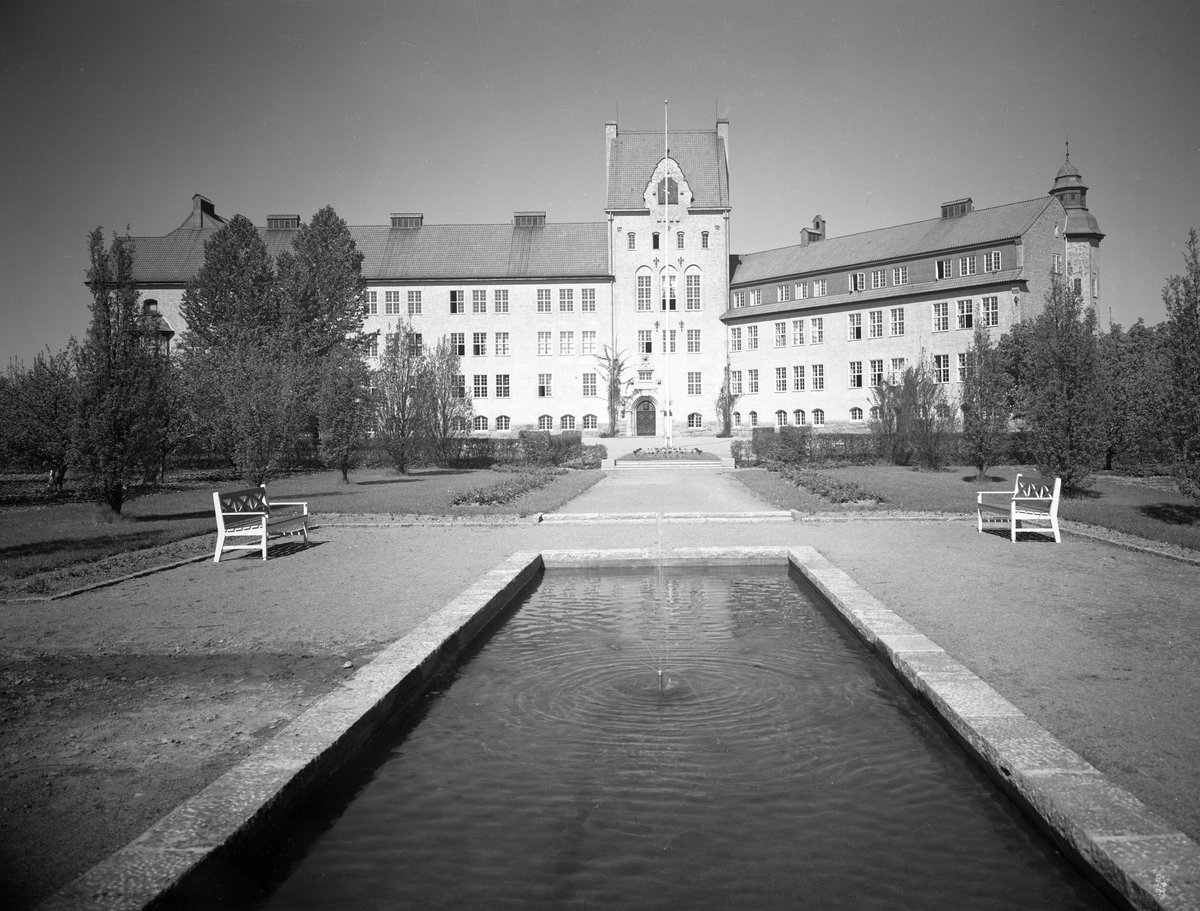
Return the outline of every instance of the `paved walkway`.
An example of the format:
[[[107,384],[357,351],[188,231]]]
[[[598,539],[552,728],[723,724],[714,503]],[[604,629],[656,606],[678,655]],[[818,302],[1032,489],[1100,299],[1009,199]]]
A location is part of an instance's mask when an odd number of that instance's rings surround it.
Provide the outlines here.
[[[586,514],[673,513],[738,513],[774,510],[773,506],[757,498],[744,486],[734,479],[732,471],[706,470],[677,470],[656,468],[646,470],[610,471],[594,486],[559,510],[559,514],[570,515]]]

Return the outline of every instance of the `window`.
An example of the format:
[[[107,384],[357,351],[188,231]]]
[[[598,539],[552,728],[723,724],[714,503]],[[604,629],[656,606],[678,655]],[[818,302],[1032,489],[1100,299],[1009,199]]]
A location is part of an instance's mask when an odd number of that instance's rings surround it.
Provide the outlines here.
[[[865,273],[850,273],[848,277],[849,281],[848,283],[850,292],[861,291],[865,289]]]
[[[581,312],[596,312],[595,288],[583,288],[581,291]]]
[[[473,398],[486,398],[488,394],[488,380],[487,375],[473,375]]]
[[[497,417],[495,423],[495,429],[498,431],[509,431],[511,426],[510,417],[501,415]]]
[[[801,409],[796,409],[793,413],[793,417],[794,423],[798,426],[804,426],[806,418],[805,412]]]
[[[879,338],[883,337],[883,310],[869,311],[869,338]]]
[[[697,371],[692,372],[690,370],[687,374],[687,395],[702,395],[701,372]]]
[[[469,428],[467,421],[464,417],[456,416],[451,419],[450,426],[452,431],[459,432],[465,431]]]
[[[537,354],[540,356],[547,356],[551,354],[551,331],[537,331]]]
[[[1074,293],[1078,295],[1082,295],[1082,279],[1079,277],[1077,277],[1072,280]]]
[[[371,357],[378,357],[378,332],[367,337],[367,347],[366,354]]]
[[[786,347],[787,343],[787,322],[776,322],[774,325],[774,347],[779,348]]]
[[[861,422],[863,419],[863,410],[857,406],[850,409],[850,420],[853,422]]]
[[[421,290],[407,292],[407,302],[408,316],[421,315],[422,311],[422,305]]]
[[[965,382],[967,378],[967,371],[969,360],[967,353],[959,353],[957,356],[957,380],[961,383]]]
[[[573,312],[573,289],[568,288],[564,288],[559,290],[559,308],[560,312]]]
[[[732,296],[733,300],[733,308],[741,308],[745,306],[745,296],[744,292],[734,292]]]
[[[552,374],[548,373],[538,373],[538,396],[543,398],[552,396]]]
[[[385,342],[386,350],[390,351],[397,345],[399,337],[398,333],[387,333],[385,336]]]
[[[982,325],[986,327],[994,326],[998,326],[999,322],[998,296],[984,296],[981,302],[981,315]]]
[[[450,333],[450,345],[453,353],[461,357],[466,356],[465,333]]]
[[[637,274],[637,311],[651,311],[652,277],[650,274]]]
[[[849,388],[863,388],[863,373],[861,361],[854,361],[849,363]]]
[[[509,294],[508,290],[496,290],[494,293],[494,313],[509,313]],[[498,417],[497,422],[498,425],[500,419]]]
[[[732,415],[733,421],[733,426],[737,427],[741,427],[741,416],[740,412],[735,411]]]
[[[805,366],[793,366],[793,391],[804,391],[805,387]]]
[[[762,293],[761,289],[756,289],[749,292],[749,304],[753,306],[760,305],[762,300]]]
[[[565,356],[570,356],[574,355],[574,331],[562,331],[560,334],[560,355]]]
[[[746,326],[747,340],[747,350],[758,350],[758,326]]]
[[[586,330],[582,332],[581,349],[581,353],[585,355],[596,355],[596,331],[592,330]]]
[[[473,290],[473,313],[487,313],[486,296],[486,290]]]
[[[685,248],[684,232],[677,232],[676,238],[677,242],[677,249],[681,250]]]
[[[509,332],[497,332],[495,335],[495,352],[496,356],[509,356],[510,352],[509,336]]]
[[[741,395],[743,386],[742,379],[742,371],[731,371],[730,376],[730,390],[732,395]]]
[[[1091,293],[1094,298],[1098,297],[1098,278],[1097,274],[1093,272],[1091,275]]]
[[[750,411],[748,415],[749,423],[753,427],[758,425],[758,417],[756,411]]]
[[[871,285],[872,289],[880,289],[886,287],[886,270],[876,270],[871,272]]]
[[[988,253],[984,255],[984,273],[1001,272],[1001,252],[997,250]]]
[[[949,355],[934,355],[934,377],[936,382],[943,384],[949,383],[950,379],[950,360]]]
[[[687,353],[699,353],[701,350],[701,330],[697,329],[688,329],[686,332]]]
[[[786,367],[775,367],[775,392],[787,392],[787,372]]]
[[[701,309],[701,287],[700,283],[701,277],[699,273],[690,273],[686,275],[686,309],[690,311],[697,311]]]
[[[676,272],[672,269],[668,269],[664,274],[661,288],[662,292],[661,310],[665,311],[669,310],[672,311],[676,310]]]
[[[652,370],[638,370],[638,382],[641,384],[647,384],[652,382],[653,372]]]
[[[488,335],[484,332],[475,332],[473,335],[473,345],[472,350],[473,356],[487,356],[487,344],[486,339]]]
[[[652,232],[652,249],[659,250],[659,245],[660,236],[658,232]]]
[[[409,333],[409,354],[413,357],[419,357],[423,355],[424,346],[421,333]]]
[[[636,236],[635,232],[629,232],[627,236],[627,242],[628,250],[636,250]]]
[[[594,414],[588,414],[583,416],[582,423],[583,430],[595,430],[598,426],[597,416]]]
[[[848,340],[861,340],[863,336],[862,333],[862,314],[854,313],[856,314],[848,314]]]
[[[385,311],[386,315],[399,314],[399,304],[400,292],[396,291],[385,291]]]
[[[652,330],[638,330],[638,343],[637,352],[644,354],[651,354],[653,345],[652,340]]]
[[[890,309],[890,332],[891,336],[903,336],[905,332],[904,308],[900,307]]]
[[[709,232],[704,230],[701,234],[701,248],[706,250],[709,249]]]
[[[757,394],[759,390],[759,373],[758,369],[751,369],[747,371],[747,390],[748,394]]]
[[[510,398],[510,375],[495,375],[495,394],[497,398]],[[499,427],[499,418],[497,421],[497,429],[508,429]]]
[[[366,291],[364,294],[364,315],[377,315],[378,311],[377,304],[377,291]]]
[[[795,296],[797,300],[808,298],[808,286],[807,282],[795,283]]]
[[[582,376],[582,394],[586,397],[593,397],[597,395],[597,373],[584,373]]]
[[[777,301],[784,302],[791,300],[791,286],[788,284],[778,285],[776,289],[777,297]]]
[[[561,430],[575,430],[575,417],[572,415],[563,415],[560,419],[560,426]]]
[[[537,313],[547,313],[551,312],[551,289],[537,289]]]
[[[894,267],[892,271],[892,285],[904,285],[908,283],[908,271],[907,267]]]
[[[688,415],[687,423],[688,429],[697,429],[703,427],[703,422],[701,414],[696,412],[693,412]]]
[[[883,359],[874,359],[869,362],[870,372],[870,386],[877,387],[883,384]]]
[[[872,406],[869,411],[869,415],[871,420],[876,420],[876,421],[881,419],[881,410],[879,406]]]
[[[974,324],[973,321],[973,301],[969,299],[957,301],[957,329],[972,329]]]
[[[976,256],[965,256],[959,258],[959,276],[968,276],[976,274]]]
[[[1062,254],[1052,254],[1052,274],[1062,274]]]
[[[669,332],[669,352],[672,354],[676,353],[676,330],[672,329]]]
[[[949,331],[949,307],[948,302],[940,302],[932,304],[932,311],[933,315],[932,324],[932,331],[937,332]]]
[[[792,321],[792,346],[799,346],[804,344],[804,319],[796,319]]]
[[[553,430],[553,418],[549,415],[541,415],[538,419],[538,429],[544,431],[549,431]]]
[[[899,377],[904,372],[906,364],[906,360],[903,358],[893,358],[891,361],[891,374],[895,377]]]
[[[775,412],[776,426],[781,427],[787,426],[788,422],[788,416],[786,411],[782,410],[778,410]]]
[[[450,293],[450,314],[460,314],[465,313],[465,291],[461,290],[452,290]]]
[[[823,344],[823,317],[810,318],[810,343],[814,345]]]
[[[952,268],[952,261],[948,259],[944,260],[938,260],[936,263],[936,274],[937,280],[945,280],[953,277]]]
[[[823,426],[825,423],[824,414],[823,410],[818,408],[813,410],[812,415],[812,422],[814,426]]]
[[[730,347],[732,352],[740,352],[742,349],[742,329],[739,327],[730,328]]]
[[[466,379],[465,375],[459,374],[454,377],[452,393],[454,398],[466,398]]]
[[[817,364],[811,366],[811,383],[813,391],[822,391],[824,388],[824,370],[823,365]]]
[[[487,417],[483,416],[475,416],[473,423],[473,429],[476,431],[488,431],[489,427],[488,426],[489,422]]]

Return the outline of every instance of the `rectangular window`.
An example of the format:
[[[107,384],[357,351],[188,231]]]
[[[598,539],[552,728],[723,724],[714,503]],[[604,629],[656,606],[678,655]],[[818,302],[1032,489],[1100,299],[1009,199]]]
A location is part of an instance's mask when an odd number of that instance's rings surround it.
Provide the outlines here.
[[[551,331],[537,331],[537,354],[541,356],[551,355]]]
[[[628,250],[636,250],[636,236],[635,232],[629,232],[627,236],[627,246]]]
[[[687,329],[686,333],[687,353],[700,353],[701,349],[701,330],[697,329]]]
[[[503,375],[496,375],[495,380],[495,394],[497,398],[510,398],[510,375],[505,374]]]
[[[473,335],[473,346],[472,350],[473,356],[487,356],[487,334],[484,332],[475,332]]]
[[[495,354],[498,356],[509,356],[510,352],[509,332],[497,332],[495,335]]]
[[[968,359],[968,355],[965,353],[959,353],[957,356],[957,378],[959,383],[962,383],[966,381]]]
[[[965,256],[959,258],[959,276],[968,276],[976,274],[976,256]]]
[[[732,352],[740,352],[742,349],[742,329],[739,327],[730,328],[730,348]]]
[[[804,345],[804,319],[794,319],[792,322],[792,346]]]
[[[450,343],[453,353],[460,357],[466,356],[465,333],[450,333]]]
[[[669,352],[672,354],[676,353],[676,330],[673,329],[669,331]]]
[[[637,277],[637,311],[651,311],[652,280],[652,276],[648,274],[639,274]]]
[[[748,386],[747,390],[748,394],[757,394],[759,390],[759,373],[758,369],[749,369],[747,373]]]
[[[774,325],[774,347],[779,348],[786,347],[787,343],[787,326],[786,322],[776,322]]]
[[[697,396],[702,395],[701,372],[696,371],[687,373],[687,394]]]
[[[863,388],[863,373],[861,361],[854,361],[849,363],[849,388]]]
[[[883,321],[883,310],[869,311],[869,338],[880,338],[884,336]]]
[[[876,270],[871,272],[871,285],[872,289],[880,289],[886,287],[886,270]]]
[[[905,328],[904,309],[901,307],[890,309],[890,332],[891,336],[903,336],[905,333]]]
[[[939,302],[932,305],[932,331],[937,332],[944,332],[949,330],[949,307],[948,302]]]
[[[1052,254],[1052,274],[1062,274],[1062,254]]]
[[[805,390],[805,366],[793,366],[793,391],[799,392]]]
[[[848,277],[849,278],[848,287],[850,292],[861,291],[865,289],[865,273],[850,273]]]
[[[596,312],[596,293],[594,288],[583,288],[581,291],[581,312]]]
[[[862,323],[861,314],[848,314],[848,340],[861,340],[863,336],[862,333]]]
[[[814,345],[823,344],[823,317],[810,318],[810,343]]]
[[[987,274],[1001,271],[1001,251],[992,251],[984,255],[984,270]]]
[[[681,250],[685,248],[685,237],[684,232],[677,232],[677,249]]]
[[[487,313],[486,294],[486,290],[473,290],[472,300],[473,298],[473,313]]]
[[[908,283],[908,271],[907,267],[894,267],[892,271],[892,285],[904,285]]]
[[[733,308],[742,308],[745,304],[745,297],[744,292],[734,292],[732,296],[733,300]]]
[[[364,297],[364,315],[377,315],[378,311],[377,291],[366,291]]]
[[[465,291],[461,290],[452,290],[450,293],[450,314],[460,314],[465,313]]]
[[[596,339],[597,333],[593,330],[584,330],[582,334],[581,353],[585,355],[596,355]]]
[[[982,298],[981,311],[982,323],[984,327],[999,326],[999,317],[998,296],[986,296]]]
[[[662,292],[661,310],[665,311],[669,310],[672,311],[676,310],[676,273],[672,270],[666,274],[661,288]]]
[[[560,312],[573,312],[573,289],[564,288],[559,290],[559,308]]]
[[[761,297],[762,293],[761,289],[757,289],[749,291],[749,303],[753,306],[761,305]]]
[[[399,314],[399,306],[400,292],[396,291],[385,291],[385,311],[386,315]]]
[[[701,234],[701,248],[706,250],[709,249],[709,232],[703,231]]]
[[[906,361],[904,358],[893,358],[891,361],[891,373],[894,378],[899,378],[903,373],[905,369]]]
[[[777,294],[777,302],[785,302],[791,300],[791,286],[787,284],[777,286],[776,290]]]
[[[367,336],[366,354],[371,357],[378,357],[378,333]]]
[[[814,364],[811,369],[811,382],[813,391],[822,391],[824,388],[824,369],[822,364]]]
[[[686,309],[692,311],[697,311],[701,309],[701,284],[700,286],[701,275],[694,273],[686,275]]]
[[[813,281],[813,297],[827,296],[827,281],[824,279],[819,279]]]
[[[950,382],[950,359],[949,355],[934,355],[934,378],[937,383],[946,384]]]
[[[638,382],[641,384],[647,384],[653,381],[653,370],[638,370]]]
[[[597,373],[584,373],[582,376],[582,394],[586,397],[593,397],[597,396]]]
[[[645,354],[651,354],[653,346],[652,339],[652,330],[638,330],[638,353]]]
[[[730,390],[732,395],[741,395],[743,386],[742,379],[742,371],[731,371],[730,376]]]
[[[746,326],[747,340],[747,350],[758,350],[758,326]]]
[[[494,313],[509,313],[509,294],[508,290],[498,290],[494,292]]]
[[[466,398],[466,379],[465,375],[459,374],[454,377],[452,394],[454,398]]]
[[[796,299],[806,299],[808,296],[808,287],[807,282],[802,282],[800,283],[796,283],[795,288],[795,295]]]
[[[874,359],[870,361],[870,383],[872,387],[876,387],[882,385],[883,381],[883,359]]]
[[[552,396],[552,374],[548,373],[538,373],[538,397],[544,398]]]
[[[560,356],[574,356],[574,331],[560,331]]]
[[[957,301],[957,329],[972,329],[974,324],[973,321],[973,301],[969,299]]]
[[[787,392],[787,372],[786,367],[775,367],[775,392]]]
[[[936,274],[937,280],[945,280],[953,277],[952,268],[952,261],[948,259],[936,261]]]
[[[537,313],[547,313],[551,312],[551,289],[537,289]]]
[[[409,339],[409,354],[413,357],[419,357],[423,355],[424,349],[422,337],[421,333],[410,333],[408,337]]]
[[[473,398],[486,398],[488,395],[488,380],[487,375],[474,375],[473,380]]]

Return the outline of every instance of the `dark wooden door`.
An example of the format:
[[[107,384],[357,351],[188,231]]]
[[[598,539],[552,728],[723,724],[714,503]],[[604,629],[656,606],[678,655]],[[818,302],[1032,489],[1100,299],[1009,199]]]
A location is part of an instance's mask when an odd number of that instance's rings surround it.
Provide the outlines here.
[[[656,436],[656,428],[655,411],[653,403],[648,401],[644,401],[638,405],[636,412],[636,435],[641,436]]]

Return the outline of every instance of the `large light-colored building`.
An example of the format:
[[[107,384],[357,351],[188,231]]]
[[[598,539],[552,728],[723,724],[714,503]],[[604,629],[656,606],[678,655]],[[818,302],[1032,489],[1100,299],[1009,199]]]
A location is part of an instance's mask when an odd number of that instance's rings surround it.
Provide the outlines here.
[[[1094,306],[1099,297],[1099,226],[1086,207],[1086,187],[1068,157],[1046,197],[978,210],[968,198],[943,204],[939,218],[829,239],[819,215],[797,245],[740,256],[729,255],[728,123],[720,119],[712,131],[620,131],[616,123],[606,124],[606,221],[569,224],[547,223],[544,212],[517,211],[509,224],[427,225],[421,213],[394,213],[387,225],[351,227],[367,282],[365,331],[374,334],[373,358],[403,320],[429,345],[446,336],[461,356],[463,386],[474,402],[477,433],[507,433],[527,428],[597,432],[609,423],[601,357],[609,351],[625,357],[627,386],[617,428],[626,435],[663,436],[668,419],[677,435],[710,433],[719,427],[716,400],[727,371],[736,396],[735,429],[761,425],[804,424],[865,430],[873,384],[925,358],[954,396],[976,324],[997,336],[1037,311],[1053,279],[1069,281]],[[197,195],[185,223],[165,237],[136,237],[135,271],[141,290],[177,334],[186,331],[180,311],[183,289],[202,264],[204,241],[225,223],[209,200]],[[261,233],[271,254],[287,249],[301,221],[298,215],[270,215]]]

